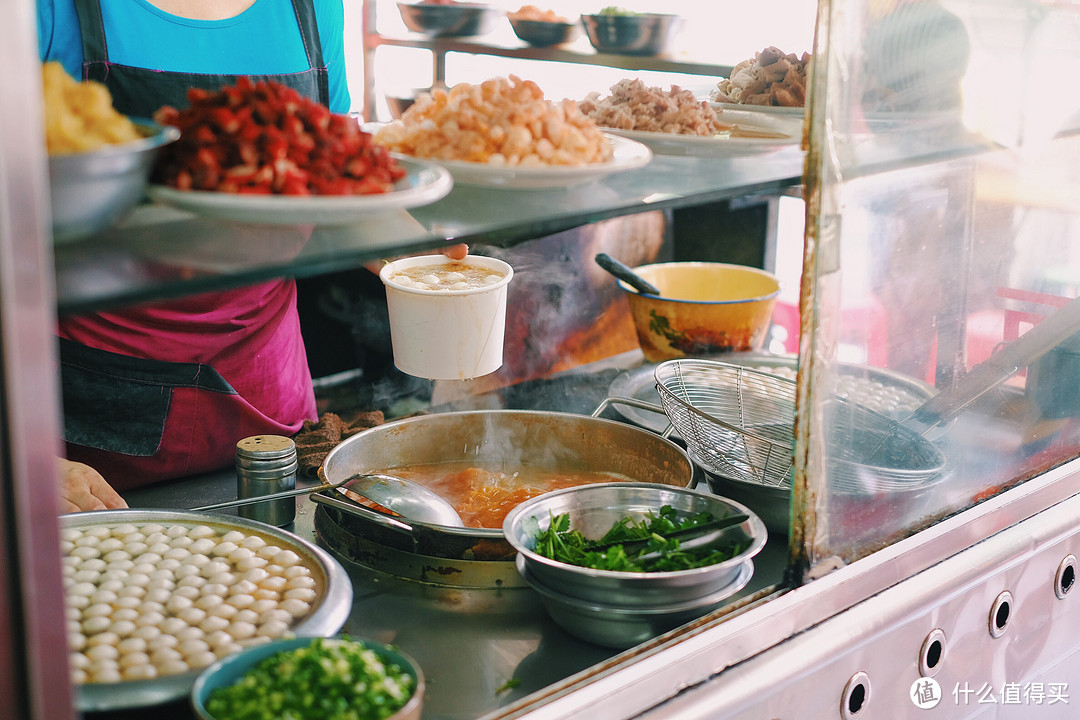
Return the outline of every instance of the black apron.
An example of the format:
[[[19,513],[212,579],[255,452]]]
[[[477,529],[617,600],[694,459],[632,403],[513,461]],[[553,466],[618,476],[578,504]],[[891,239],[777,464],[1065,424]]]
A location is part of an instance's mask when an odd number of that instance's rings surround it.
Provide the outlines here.
[[[104,83],[110,91],[114,106],[119,112],[130,116],[148,118],[164,104],[183,109],[187,104],[186,92],[193,87],[215,92],[224,86],[235,84],[239,75],[166,72],[115,64],[109,61],[99,0],[74,0],[80,24],[83,50],[83,78]],[[323,58],[313,3],[309,0],[292,0],[310,69],[297,73],[274,75],[249,75],[253,82],[268,80],[289,86],[305,97],[329,105],[328,73]]]
[[[130,357],[61,339],[59,350],[65,429],[69,457],[95,465],[104,474],[114,458],[120,465],[138,459],[139,475],[150,481],[176,475],[164,467],[159,475],[142,463],[152,463],[163,447],[173,388],[191,388],[219,395],[236,395],[236,391],[211,367],[196,363],[178,363]],[[105,83],[111,94],[116,110],[133,117],[150,118],[161,106],[187,107],[187,90],[197,87],[211,92],[235,83],[240,75],[164,72],[110,63],[99,0],[75,0],[84,52],[83,78]],[[290,74],[248,76],[254,81],[272,81],[291,87],[308,99],[329,104],[328,73],[324,63],[312,0],[292,0],[310,69]],[[119,487],[142,483],[137,478],[112,476],[105,479]],[[219,462],[223,466],[231,462],[231,455],[225,456],[225,447]]]

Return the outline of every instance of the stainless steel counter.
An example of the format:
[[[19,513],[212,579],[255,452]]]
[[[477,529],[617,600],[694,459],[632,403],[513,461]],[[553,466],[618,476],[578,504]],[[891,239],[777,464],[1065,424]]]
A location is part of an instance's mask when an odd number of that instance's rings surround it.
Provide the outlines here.
[[[444,587],[399,579],[343,560],[354,585],[353,609],[343,630],[350,635],[395,644],[418,661],[428,678],[424,719],[469,720],[494,712],[499,708],[616,656],[617,651],[578,641],[551,621],[533,589],[526,587],[475,589]],[[229,472],[191,478],[125,494],[131,507],[189,508],[235,498],[235,477]],[[781,581],[786,557],[785,538],[773,539],[757,559],[754,579],[732,601]],[[295,523],[285,528],[309,540],[316,540],[314,517],[317,505],[300,495]],[[154,710],[157,720],[193,717],[184,702]],[[145,717],[145,711],[93,715],[101,719]]]

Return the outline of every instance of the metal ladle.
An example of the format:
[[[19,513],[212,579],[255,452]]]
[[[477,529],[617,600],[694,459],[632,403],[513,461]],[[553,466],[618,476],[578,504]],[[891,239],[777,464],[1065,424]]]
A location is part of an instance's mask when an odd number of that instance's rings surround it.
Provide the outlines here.
[[[355,473],[336,483],[323,482],[319,485],[192,508],[193,511],[204,511],[217,510],[335,489],[342,489],[347,485],[347,490],[390,510],[404,518],[422,522],[453,527],[463,527],[464,523],[450,502],[430,489],[411,481],[380,473]]]
[[[599,253],[594,257],[597,264],[617,278],[622,280],[636,289],[639,293],[660,296],[661,292],[658,288],[639,276],[629,267],[605,253]]]

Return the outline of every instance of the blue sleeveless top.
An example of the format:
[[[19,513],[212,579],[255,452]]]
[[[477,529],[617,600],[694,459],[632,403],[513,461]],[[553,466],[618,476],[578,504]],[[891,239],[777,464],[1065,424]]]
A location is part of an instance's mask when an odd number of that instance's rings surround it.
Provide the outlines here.
[[[144,0],[101,0],[101,9],[110,60],[120,64],[170,72],[248,74],[279,74],[301,72],[309,67],[292,3],[287,0],[258,0],[236,17],[218,21],[191,20],[166,13]],[[79,23],[73,0],[38,0],[39,52],[43,61],[59,60],[73,77],[81,78],[83,57]],[[350,107],[343,48],[344,13],[341,0],[313,0],[324,59],[329,77],[329,108],[336,113],[347,113]]]

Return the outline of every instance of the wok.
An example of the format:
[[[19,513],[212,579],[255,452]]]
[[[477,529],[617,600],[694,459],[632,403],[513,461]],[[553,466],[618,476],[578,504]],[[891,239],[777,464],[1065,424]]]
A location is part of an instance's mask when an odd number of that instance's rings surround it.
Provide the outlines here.
[[[321,470],[326,482],[335,484],[358,472],[386,471],[418,465],[466,462],[489,471],[511,473],[525,466],[550,471],[614,473],[624,480],[687,487],[693,482],[693,464],[685,451],[673,442],[651,432],[614,420],[561,412],[514,410],[482,410],[454,412],[412,417],[376,426],[344,440],[327,455]],[[516,552],[500,528],[459,528],[405,520],[353,503],[337,488],[312,494],[312,500],[322,505],[345,530],[398,550],[440,558],[479,560],[511,560]]]

